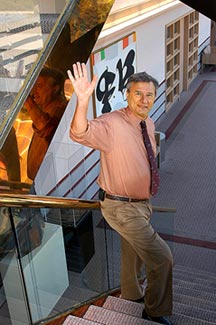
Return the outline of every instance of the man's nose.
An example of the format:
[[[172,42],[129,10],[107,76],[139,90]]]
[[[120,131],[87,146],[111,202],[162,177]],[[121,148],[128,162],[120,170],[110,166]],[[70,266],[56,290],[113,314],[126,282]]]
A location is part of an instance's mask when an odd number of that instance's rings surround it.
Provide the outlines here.
[[[146,95],[142,94],[141,99],[142,102],[144,103],[148,102],[148,97]]]

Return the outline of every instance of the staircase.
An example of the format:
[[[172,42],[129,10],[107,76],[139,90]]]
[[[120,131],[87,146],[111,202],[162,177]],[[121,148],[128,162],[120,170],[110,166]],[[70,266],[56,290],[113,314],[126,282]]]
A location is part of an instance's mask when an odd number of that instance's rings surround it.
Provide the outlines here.
[[[173,314],[169,319],[176,325],[211,325],[216,324],[216,274],[185,267],[175,264],[173,276],[174,275],[173,287],[174,303]],[[129,325],[156,324],[155,322],[144,320],[141,318],[143,307],[143,303],[136,303],[113,296],[108,296],[102,306],[90,305],[82,318],[73,315],[69,315],[62,324],[65,325],[91,325],[95,324],[118,325]]]

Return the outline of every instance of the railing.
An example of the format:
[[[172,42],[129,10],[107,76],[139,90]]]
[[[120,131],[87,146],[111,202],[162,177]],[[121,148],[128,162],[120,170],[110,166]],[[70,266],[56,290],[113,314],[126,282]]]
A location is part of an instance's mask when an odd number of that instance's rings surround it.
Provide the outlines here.
[[[55,197],[51,197],[34,195],[30,195],[1,193],[0,196],[0,207],[21,207],[44,208],[60,208],[83,209],[100,209],[100,200],[89,200],[75,199]],[[162,212],[173,213],[177,210],[174,208],[157,206],[153,206],[153,211]]]
[[[1,225],[8,225],[5,233],[2,229],[0,233],[1,247],[1,254],[0,267],[4,297],[9,312],[7,316],[13,324],[37,324],[48,318],[53,317],[85,302],[100,296],[109,290],[112,290],[120,285],[120,269],[119,260],[120,244],[118,235],[108,227],[100,212],[100,202],[96,200],[65,199],[57,197],[47,197],[31,195],[11,194],[5,193],[0,195]],[[176,210],[172,208],[154,207],[154,212],[164,212],[164,220]],[[0,321],[2,316],[0,307]]]

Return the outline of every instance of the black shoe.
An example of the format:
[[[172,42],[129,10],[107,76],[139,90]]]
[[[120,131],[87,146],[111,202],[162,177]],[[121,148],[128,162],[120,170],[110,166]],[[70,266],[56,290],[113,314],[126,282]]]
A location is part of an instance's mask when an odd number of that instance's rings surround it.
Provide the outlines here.
[[[132,302],[143,303],[144,303],[144,297],[142,297],[140,298],[135,300],[131,300]]]
[[[142,318],[148,320],[150,320],[157,323],[168,325],[173,325],[173,323],[165,317],[161,316],[162,317],[155,317],[149,316],[146,312],[144,308],[142,315]]]

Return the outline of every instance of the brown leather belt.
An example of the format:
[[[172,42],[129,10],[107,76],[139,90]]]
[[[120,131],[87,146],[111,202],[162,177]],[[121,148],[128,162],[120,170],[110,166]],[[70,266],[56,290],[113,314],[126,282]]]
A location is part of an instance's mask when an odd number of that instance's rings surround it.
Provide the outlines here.
[[[107,193],[106,192],[105,197],[109,199],[122,201],[129,202],[136,202],[147,201],[144,199],[137,199],[126,197],[111,195]]]

